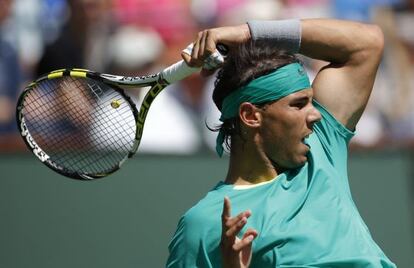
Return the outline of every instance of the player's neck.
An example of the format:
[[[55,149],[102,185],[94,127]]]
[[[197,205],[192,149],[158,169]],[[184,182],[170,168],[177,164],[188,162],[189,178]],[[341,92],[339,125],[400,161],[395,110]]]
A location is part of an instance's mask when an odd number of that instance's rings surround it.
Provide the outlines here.
[[[257,147],[253,146],[250,149],[249,145],[245,145],[241,148],[236,149],[231,153],[230,158],[229,167],[225,182],[230,184],[241,185],[255,184],[268,181],[274,179],[278,175],[278,171],[275,168],[273,164],[268,160],[264,154],[257,149]]]

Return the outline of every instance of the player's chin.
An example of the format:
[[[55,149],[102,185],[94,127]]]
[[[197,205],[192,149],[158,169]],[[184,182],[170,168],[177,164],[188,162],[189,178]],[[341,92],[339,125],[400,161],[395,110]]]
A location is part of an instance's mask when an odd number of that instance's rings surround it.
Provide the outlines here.
[[[308,160],[307,156],[302,154],[296,154],[291,156],[289,161],[285,162],[283,166],[287,169],[294,169],[299,168],[306,164],[306,163]]]
[[[310,146],[306,144],[302,143],[300,144],[300,148],[298,152],[298,156],[297,159],[298,165],[302,166],[303,165],[308,161],[308,155],[310,151]]]
[[[298,145],[300,146],[293,147],[296,149],[294,150],[289,151],[289,153],[285,155],[284,161],[279,160],[274,162],[279,164],[277,166],[281,167],[284,169],[294,169],[299,168],[306,164],[308,160],[309,146],[302,144]]]
[[[303,151],[296,153],[292,160],[292,167],[294,168],[298,168],[304,165],[305,165],[308,160],[308,151]]]
[[[297,165],[298,163],[298,167],[305,165],[308,160],[308,159],[307,155],[301,155],[301,156],[298,160]]]
[[[306,163],[308,160],[307,156],[305,155],[299,155],[301,156],[296,156],[292,161],[290,165],[290,168],[299,168],[306,164]]]

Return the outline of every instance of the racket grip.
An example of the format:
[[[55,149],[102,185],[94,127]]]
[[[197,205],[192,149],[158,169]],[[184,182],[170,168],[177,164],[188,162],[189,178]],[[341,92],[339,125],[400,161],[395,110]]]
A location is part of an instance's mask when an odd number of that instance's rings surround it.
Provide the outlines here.
[[[201,70],[201,68],[197,67],[190,67],[182,60],[166,68],[161,74],[164,79],[170,84],[183,79],[192,74]],[[214,69],[221,65],[224,61],[224,58],[222,54],[227,54],[227,48],[223,45],[219,44],[216,51],[205,60],[203,68],[208,69]],[[190,56],[193,48],[193,44],[190,44],[187,48],[182,51]]]
[[[170,84],[174,83],[187,77],[194,73],[195,73],[201,70],[201,68],[197,67],[191,67],[187,65],[183,60],[180,61],[170,66],[163,70],[161,74],[164,79]]]

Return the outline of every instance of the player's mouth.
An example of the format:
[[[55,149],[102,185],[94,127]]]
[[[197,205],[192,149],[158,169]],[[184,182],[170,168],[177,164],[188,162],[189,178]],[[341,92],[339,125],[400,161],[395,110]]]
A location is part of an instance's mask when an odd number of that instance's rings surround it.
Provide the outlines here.
[[[310,148],[310,146],[307,141],[306,139],[310,138],[308,137],[313,133],[311,132],[309,133],[305,136],[302,138],[301,142],[305,145]]]

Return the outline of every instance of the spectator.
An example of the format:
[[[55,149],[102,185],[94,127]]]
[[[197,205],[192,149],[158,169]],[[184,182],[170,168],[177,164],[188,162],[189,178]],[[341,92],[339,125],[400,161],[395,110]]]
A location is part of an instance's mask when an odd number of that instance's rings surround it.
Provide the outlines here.
[[[311,18],[320,17],[332,17],[331,8],[331,1],[327,0],[280,0],[284,5],[283,11],[280,14],[280,18],[299,17]]]
[[[109,0],[69,0],[68,3],[71,11],[71,15],[61,34],[56,41],[46,46],[44,53],[37,67],[36,76],[38,76],[56,69],[67,68],[86,68],[101,72],[105,71],[106,65],[105,48],[111,29],[111,21],[109,9]]]
[[[414,113],[411,108],[414,104],[414,81],[413,77],[414,69],[414,35],[411,29],[414,24],[414,1],[410,0],[401,5],[396,6],[395,8],[383,6],[376,8],[373,13],[373,19],[383,30],[387,46],[385,48],[383,60],[378,73],[372,96],[365,113],[357,127],[358,131],[353,142],[353,146],[366,149],[369,148],[381,148],[385,146],[403,146],[414,144]]]
[[[394,9],[384,8],[380,10],[379,14],[378,23],[382,25],[388,47],[385,54],[384,60],[384,68],[386,72],[389,87],[387,94],[384,94],[383,99],[382,108],[388,129],[386,131],[386,135],[394,143],[402,141],[405,143],[414,141],[414,112],[412,108],[414,104],[414,33],[412,30],[414,23],[414,0],[407,0],[403,6]]]
[[[333,13],[336,18],[352,20],[363,21],[368,22],[372,20],[372,11],[375,7],[382,6],[388,6],[398,4],[403,0],[362,0],[364,1],[358,0],[332,0],[333,8]]]
[[[172,44],[179,42],[191,40],[192,36],[188,36],[189,32],[194,32],[194,22],[191,16],[190,11],[189,1],[177,0],[154,0],[150,1],[146,0],[113,0],[114,4],[115,16],[118,22],[122,24],[134,24],[139,25],[142,27],[150,27],[157,31],[170,48]]]
[[[5,37],[7,29],[6,24],[13,2],[12,0],[4,0],[0,2],[0,134],[4,139],[4,135],[15,134],[17,130],[15,120],[15,107],[17,98],[21,84],[21,70],[17,53],[14,47]]]

